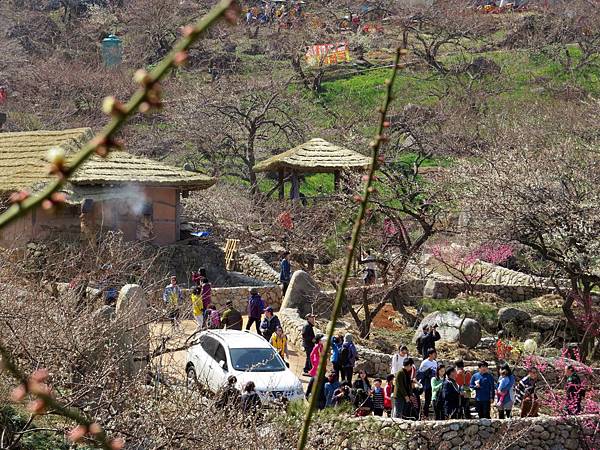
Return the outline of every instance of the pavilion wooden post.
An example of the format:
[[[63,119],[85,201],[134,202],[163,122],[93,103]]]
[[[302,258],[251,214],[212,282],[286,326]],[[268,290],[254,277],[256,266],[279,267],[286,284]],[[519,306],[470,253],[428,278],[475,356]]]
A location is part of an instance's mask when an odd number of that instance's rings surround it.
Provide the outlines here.
[[[293,171],[291,177],[291,185],[290,198],[293,200],[298,200],[300,197],[299,184],[299,180],[298,175],[296,171]]]
[[[279,199],[283,201],[285,194],[284,169],[279,169],[278,175],[279,191]]]
[[[335,171],[334,174],[334,193],[338,193],[339,192],[340,182],[340,171]]]

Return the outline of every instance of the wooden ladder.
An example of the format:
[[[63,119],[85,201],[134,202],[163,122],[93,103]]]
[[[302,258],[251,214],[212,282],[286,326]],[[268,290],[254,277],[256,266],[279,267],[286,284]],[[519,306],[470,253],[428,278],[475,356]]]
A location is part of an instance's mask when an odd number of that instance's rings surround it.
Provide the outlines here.
[[[230,271],[234,270],[235,266],[235,258],[236,258],[240,240],[238,239],[227,239],[225,247],[225,254],[226,270]]]

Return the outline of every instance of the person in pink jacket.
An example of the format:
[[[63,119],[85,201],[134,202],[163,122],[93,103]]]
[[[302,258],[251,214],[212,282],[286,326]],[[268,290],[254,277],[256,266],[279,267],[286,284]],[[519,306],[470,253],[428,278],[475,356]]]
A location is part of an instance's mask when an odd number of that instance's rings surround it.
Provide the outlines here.
[[[317,375],[318,371],[321,354],[323,350],[326,337],[321,334],[315,335],[316,344],[310,354],[310,359],[312,366],[311,370],[308,373],[311,378],[308,384],[306,394],[307,399],[310,397],[312,390],[313,385]]]

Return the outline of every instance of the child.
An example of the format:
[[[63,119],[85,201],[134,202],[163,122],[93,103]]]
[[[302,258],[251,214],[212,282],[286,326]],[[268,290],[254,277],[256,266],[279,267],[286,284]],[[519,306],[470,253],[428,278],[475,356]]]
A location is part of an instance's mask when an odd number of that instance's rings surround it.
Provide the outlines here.
[[[437,369],[436,376],[431,379],[432,395],[432,400],[434,407],[435,416],[435,420],[444,420],[444,407],[442,395],[442,391],[445,373],[445,366],[440,364]]]
[[[391,417],[392,409],[392,398],[394,390],[394,381],[395,375],[391,374],[386,377],[386,385],[384,389],[384,408],[388,417]]]
[[[373,414],[377,416],[382,416],[385,408],[385,395],[384,390],[381,386],[382,380],[378,378],[374,380],[374,387],[372,391]]]
[[[198,328],[202,328],[203,324],[203,312],[204,310],[201,293],[201,287],[195,287],[192,291],[191,296],[191,300],[193,312],[193,315],[197,323]]]
[[[215,306],[211,304],[212,305],[209,305],[206,311],[207,313],[206,319],[207,323],[207,328],[212,329],[219,329],[220,327],[220,315],[218,311],[216,310]]]
[[[372,409],[373,403],[370,396],[362,389],[357,389],[354,400],[354,407],[356,408],[355,415],[357,417],[362,417],[370,415]]]

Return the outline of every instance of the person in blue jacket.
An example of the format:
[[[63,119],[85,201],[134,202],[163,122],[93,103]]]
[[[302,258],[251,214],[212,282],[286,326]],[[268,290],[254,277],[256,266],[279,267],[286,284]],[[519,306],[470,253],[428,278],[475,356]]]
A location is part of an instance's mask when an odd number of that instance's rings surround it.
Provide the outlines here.
[[[338,375],[332,370],[328,375],[328,380],[325,384],[324,388],[325,392],[325,397],[326,401],[325,403],[325,407],[329,407],[334,406],[334,392],[340,388],[340,384],[337,379]]]
[[[473,375],[470,382],[470,388],[475,390],[476,394],[476,408],[479,418],[486,418],[490,419],[490,413],[491,403],[495,394],[495,382],[493,376],[488,371],[488,363],[482,360],[478,365],[478,372]]]
[[[498,382],[496,393],[496,406],[498,409],[500,419],[511,418],[511,414],[514,403],[514,392],[515,378],[508,364],[504,363],[500,368],[500,375]]]
[[[330,360],[332,364],[333,368],[333,372],[335,375],[336,380],[339,380],[340,369],[341,369],[339,361],[340,361],[340,348],[344,340],[338,336],[333,336],[331,339],[331,355]]]

